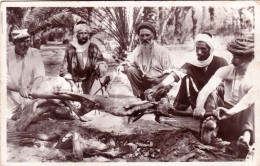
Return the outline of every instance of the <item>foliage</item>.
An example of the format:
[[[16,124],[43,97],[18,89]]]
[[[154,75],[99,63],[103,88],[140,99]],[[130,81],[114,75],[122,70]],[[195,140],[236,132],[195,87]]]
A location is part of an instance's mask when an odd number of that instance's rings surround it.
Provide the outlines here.
[[[25,13],[27,9],[27,8],[12,7],[8,7],[7,10],[7,16],[6,21],[8,25],[11,25],[8,28],[7,33],[8,31],[9,41],[11,41],[11,33],[14,29],[18,29],[18,28],[22,27],[22,21]]]
[[[168,44],[172,43],[177,44],[183,44],[187,39],[194,38],[197,33],[204,31],[208,31],[217,35],[239,35],[247,31],[254,29],[254,7],[235,8],[195,6],[188,6],[184,7],[178,6],[174,6],[170,7],[100,7],[96,8],[92,7],[33,7],[27,8],[11,7],[7,8],[7,16],[8,30],[9,34],[14,28],[28,28],[30,33],[34,36],[40,36],[42,43],[49,38],[62,38],[66,44],[70,38],[66,37],[72,35],[74,24],[81,20],[86,21],[92,29],[91,36],[93,36],[102,32],[108,34],[101,36],[97,39],[102,43],[106,43],[105,40],[113,39],[118,45],[114,52],[119,59],[124,59],[128,51],[132,51],[136,45],[137,41],[135,30],[137,25],[143,21],[148,21],[153,23],[156,27],[158,40],[157,41],[163,44]]]
[[[24,26],[28,28],[29,33],[33,34],[33,35],[39,32],[40,31],[45,31],[47,27],[47,29],[48,29],[64,27],[69,27],[71,31],[74,25],[74,21],[72,18],[72,14],[68,9],[64,8],[59,8],[55,7],[51,8],[45,8],[39,7],[41,8],[34,8],[28,11],[29,12],[28,15],[25,16],[24,21]]]
[[[102,28],[106,30],[104,31],[117,42],[119,46],[117,47],[115,51],[118,56],[119,59],[124,59],[126,56],[126,52],[130,49],[132,49],[133,44],[135,36],[135,27],[137,23],[139,20],[142,9],[143,8],[137,8],[115,7],[105,7],[103,8],[98,8],[94,10],[93,9],[93,14],[91,16],[92,20],[95,20],[99,22],[102,22]]]

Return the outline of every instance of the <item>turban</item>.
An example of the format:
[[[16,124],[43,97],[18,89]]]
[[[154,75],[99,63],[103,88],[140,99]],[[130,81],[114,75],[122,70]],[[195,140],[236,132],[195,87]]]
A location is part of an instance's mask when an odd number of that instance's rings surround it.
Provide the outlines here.
[[[18,39],[29,37],[30,37],[30,34],[29,34],[27,29],[23,29],[19,30],[15,30],[11,32],[11,37],[12,35],[13,40]]]
[[[201,41],[206,43],[211,49],[211,51],[215,48],[213,47],[214,43],[213,38],[206,34],[198,34],[195,38],[195,42]]]
[[[154,35],[155,39],[156,37],[156,31],[154,26],[149,22],[143,22],[138,25],[136,30],[138,35],[139,35],[141,29],[145,28],[151,30],[151,31]]]
[[[210,50],[210,54],[208,58],[206,60],[202,61],[201,61],[196,58],[195,60],[194,57],[188,60],[188,64],[189,63],[193,65],[199,67],[205,67],[207,66],[212,62],[213,58],[213,51],[214,49],[213,44],[214,46],[213,38],[211,37],[207,34],[198,34],[195,38],[195,43],[199,41],[205,42],[211,49]]]
[[[248,39],[236,39],[232,41],[227,45],[227,50],[233,54],[238,55],[254,55],[254,40]]]
[[[88,25],[84,23],[85,24],[77,24],[75,25],[73,30],[75,34],[76,33],[77,33],[81,31],[86,32],[84,31],[90,32],[91,30],[91,29]]]

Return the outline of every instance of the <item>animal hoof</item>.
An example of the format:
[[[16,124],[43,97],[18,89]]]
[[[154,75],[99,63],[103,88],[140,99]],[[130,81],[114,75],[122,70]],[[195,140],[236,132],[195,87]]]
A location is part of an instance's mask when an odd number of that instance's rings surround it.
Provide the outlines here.
[[[158,115],[155,116],[155,121],[159,123],[161,123],[160,116]]]
[[[249,151],[249,147],[250,147],[248,143],[245,141],[244,140],[243,136],[242,136],[238,139],[237,144],[238,150],[237,157],[240,158],[246,158],[247,155]]]

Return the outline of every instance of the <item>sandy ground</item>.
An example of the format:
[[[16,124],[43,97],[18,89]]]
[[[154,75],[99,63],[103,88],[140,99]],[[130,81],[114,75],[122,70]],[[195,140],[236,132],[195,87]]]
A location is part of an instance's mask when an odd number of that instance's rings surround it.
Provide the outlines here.
[[[176,116],[173,118],[162,117],[162,123],[159,123],[154,120],[155,116],[152,114],[145,115],[140,119],[132,124],[128,124],[128,117],[119,117],[95,110],[92,110],[82,118],[88,122],[82,122],[75,120],[64,120],[46,116],[36,123],[32,124],[27,128],[26,132],[31,133],[56,133],[61,137],[57,140],[52,142],[36,140],[29,140],[24,144],[14,141],[8,141],[8,162],[65,162],[76,161],[72,154],[72,148],[57,148],[58,145],[66,135],[73,135],[75,132],[80,134],[88,146],[85,151],[83,161],[95,162],[98,161],[187,161],[227,161],[240,160],[229,154],[224,154],[222,149],[213,149],[216,147],[207,146],[203,146],[198,139],[198,134],[199,122],[193,118],[189,117],[182,117]],[[60,66],[63,60],[64,50],[64,46],[41,46],[41,53],[46,69],[46,75],[52,77],[58,76]],[[137,100],[132,94],[130,84],[125,75],[123,74],[116,75],[114,71],[116,65],[110,58],[109,76],[116,77],[113,84],[109,90],[110,94],[119,98],[127,98],[129,102]],[[193,53],[191,44],[181,46],[168,46],[175,65],[179,68]],[[15,121],[8,119],[7,124],[7,132],[15,132],[13,128]],[[172,100],[176,94],[178,89],[178,83],[169,94]],[[107,147],[106,151],[99,151],[101,146]]]

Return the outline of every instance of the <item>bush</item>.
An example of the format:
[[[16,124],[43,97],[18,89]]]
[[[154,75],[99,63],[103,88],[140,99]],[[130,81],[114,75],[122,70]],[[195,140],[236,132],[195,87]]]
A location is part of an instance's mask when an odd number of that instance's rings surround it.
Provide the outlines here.
[[[70,40],[69,42],[69,39],[64,39],[63,42],[63,44],[69,44]]]

